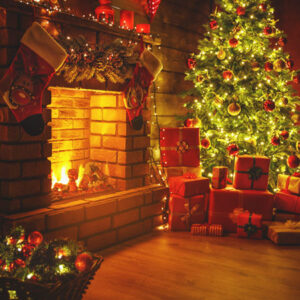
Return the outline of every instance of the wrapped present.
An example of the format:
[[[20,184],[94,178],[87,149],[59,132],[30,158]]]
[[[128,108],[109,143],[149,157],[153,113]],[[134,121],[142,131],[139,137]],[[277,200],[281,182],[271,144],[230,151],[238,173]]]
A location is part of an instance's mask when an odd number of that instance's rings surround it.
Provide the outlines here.
[[[208,236],[206,235],[213,236],[222,236],[223,234],[223,229],[222,225],[218,224],[193,224],[191,227],[191,234],[193,235],[197,235]]]
[[[233,187],[237,189],[247,189],[262,190],[266,190],[268,185],[268,176],[270,160],[269,158],[262,156],[240,155],[242,156],[236,156],[235,164],[234,169],[235,174],[234,175]]]
[[[218,167],[213,167],[212,174],[212,187],[216,189],[222,189],[226,187],[227,183],[228,172],[228,168],[223,166],[216,166]]]
[[[300,214],[300,196],[289,193],[291,192],[280,191],[275,194],[275,206],[277,210],[279,210],[289,212],[296,213]]]
[[[222,224],[225,232],[236,232],[237,226],[234,222],[231,217],[232,212],[237,208],[242,208],[249,211],[249,212],[261,214],[263,220],[272,220],[274,201],[274,196],[268,191],[246,190],[239,190],[235,189],[231,186],[228,186],[224,189],[210,189],[210,197],[208,215],[208,224]]]
[[[193,174],[188,173],[182,176],[170,177],[169,178],[168,180],[170,192],[174,194],[179,195],[183,197],[190,197],[192,196],[201,194],[206,193],[209,191],[209,179],[204,177],[200,177],[192,176]]]
[[[281,174],[278,175],[277,187],[282,191],[287,191],[294,194],[300,195],[300,176],[298,177],[299,172],[298,174],[297,172],[297,176],[291,175],[292,176]]]
[[[300,245],[300,222],[299,222],[288,221],[284,223],[280,222],[273,222],[268,228],[268,238],[273,242],[276,244],[281,245]]]
[[[238,237],[245,237],[257,239],[262,239],[263,236],[262,231],[262,215],[253,213],[250,213],[249,211],[245,211],[237,215],[237,233]]]
[[[277,211],[274,217],[274,221],[277,222],[285,222],[289,220],[292,221],[300,221],[300,214],[296,214],[283,212],[279,212]]]
[[[205,221],[208,202],[208,194],[204,194],[191,197],[183,197],[178,195],[172,194],[169,201],[169,208],[170,212],[169,217],[169,226],[170,230],[177,231],[186,231],[190,230],[191,225],[194,224],[202,223]]]
[[[195,167],[199,166],[200,161],[199,142],[200,138],[199,133],[199,128],[161,128],[160,133],[161,162],[164,167],[184,166],[191,167]]]

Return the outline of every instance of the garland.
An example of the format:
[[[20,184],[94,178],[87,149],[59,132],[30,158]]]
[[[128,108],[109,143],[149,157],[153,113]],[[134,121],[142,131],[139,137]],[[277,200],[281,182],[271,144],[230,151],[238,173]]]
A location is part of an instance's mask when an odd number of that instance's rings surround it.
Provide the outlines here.
[[[129,41],[127,45],[122,41],[124,40],[117,39],[112,43],[108,45],[97,45],[93,50],[82,35],[72,39],[69,37],[60,36],[56,39],[65,49],[69,55],[65,63],[59,71],[57,75],[62,74],[65,80],[70,83],[76,81],[88,80],[94,78],[95,78],[100,82],[105,82],[108,80],[114,83],[123,83],[132,77],[133,71],[139,57],[139,52],[136,46],[136,43]]]

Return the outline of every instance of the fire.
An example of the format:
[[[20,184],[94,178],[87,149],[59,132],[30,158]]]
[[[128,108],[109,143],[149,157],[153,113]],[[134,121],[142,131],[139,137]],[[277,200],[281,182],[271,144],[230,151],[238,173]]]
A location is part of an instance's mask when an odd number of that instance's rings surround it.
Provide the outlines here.
[[[68,185],[69,181],[68,173],[67,170],[71,168],[71,164],[69,161],[66,165],[62,166],[60,170],[57,167],[56,169],[52,171],[52,189],[59,184]],[[59,174],[60,174],[60,176],[56,175]]]
[[[78,179],[76,180],[76,184],[78,187],[83,177],[85,170],[85,168],[81,165],[80,165],[78,173]]]

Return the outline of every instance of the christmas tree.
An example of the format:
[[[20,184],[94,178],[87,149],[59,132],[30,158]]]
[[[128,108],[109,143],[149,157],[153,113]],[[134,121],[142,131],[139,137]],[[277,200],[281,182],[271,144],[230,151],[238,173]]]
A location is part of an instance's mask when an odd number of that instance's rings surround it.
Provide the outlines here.
[[[209,24],[205,25],[206,31],[204,38],[199,41],[198,49],[188,61],[189,69],[185,79],[193,82],[195,86],[184,94],[193,96],[193,100],[185,104],[188,110],[188,118],[198,118],[201,132],[201,162],[204,176],[209,176],[213,166],[222,165],[228,166],[233,170],[233,162],[235,155],[240,154],[263,155],[271,158],[269,178],[269,186],[271,190],[275,188],[278,173],[287,174],[294,173],[299,165],[299,134],[294,122],[292,115],[297,116],[296,104],[300,102],[290,82],[300,83],[300,73],[293,69],[293,61],[285,50],[287,39],[282,30],[278,29],[274,17],[274,10],[271,6],[269,0],[218,0],[215,11],[211,14]]]

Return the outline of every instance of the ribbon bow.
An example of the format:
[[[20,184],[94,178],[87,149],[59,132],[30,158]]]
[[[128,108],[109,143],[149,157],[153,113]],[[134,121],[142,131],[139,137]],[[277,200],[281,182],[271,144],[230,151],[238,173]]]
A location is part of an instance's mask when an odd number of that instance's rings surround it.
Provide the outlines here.
[[[179,152],[183,153],[187,151],[188,151],[189,147],[188,143],[184,141],[178,141],[177,144],[177,152]]]
[[[255,166],[254,166],[248,170],[249,175],[249,179],[252,180],[257,180],[263,175],[263,171],[262,168]]]
[[[244,228],[244,230],[248,235],[248,237],[257,231],[257,226],[253,224],[249,223],[248,223],[246,224],[245,224],[243,228]]]

